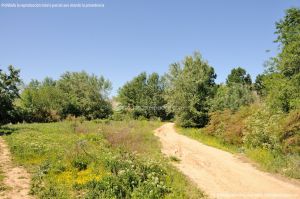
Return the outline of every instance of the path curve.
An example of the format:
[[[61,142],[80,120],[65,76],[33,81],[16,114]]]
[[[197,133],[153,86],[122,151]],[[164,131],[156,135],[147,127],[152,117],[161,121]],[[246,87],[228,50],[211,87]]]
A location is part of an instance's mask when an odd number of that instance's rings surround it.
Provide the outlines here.
[[[5,187],[8,187],[4,191],[0,191],[0,198],[7,199],[32,199],[33,197],[29,195],[30,187],[30,176],[26,170],[22,167],[18,166],[16,166],[12,163],[11,156],[9,149],[7,145],[2,137],[0,137],[0,168],[4,174],[5,177],[3,181]]]
[[[282,180],[275,177],[268,173],[257,170],[256,168],[249,163],[244,162],[230,153],[203,144],[197,141],[176,133],[173,123],[168,123],[155,130],[155,135],[159,137],[162,144],[162,152],[169,156],[175,156],[179,158],[180,162],[174,164],[177,168],[196,183],[199,188],[207,193],[211,198],[220,198],[241,199],[245,198],[266,199],[282,199],[300,199],[300,186],[286,180]]]

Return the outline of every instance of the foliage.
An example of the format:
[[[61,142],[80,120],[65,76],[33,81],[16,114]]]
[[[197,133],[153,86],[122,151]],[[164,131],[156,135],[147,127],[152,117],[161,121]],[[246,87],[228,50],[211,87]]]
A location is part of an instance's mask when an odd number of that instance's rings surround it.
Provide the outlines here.
[[[74,118],[70,118],[69,121],[39,124],[40,123],[12,125],[8,127],[14,129],[14,133],[4,137],[9,145],[15,160],[26,167],[33,175],[31,187],[31,193],[38,198],[144,198],[202,198],[203,194],[196,189],[187,179],[174,168],[170,166],[160,152],[159,143],[153,134],[153,129],[157,128],[161,123],[157,121],[113,121],[107,120],[85,121],[79,122]],[[129,140],[127,144],[123,144],[123,140],[115,142],[108,138],[112,135],[128,131],[132,135],[124,140]],[[82,131],[74,131],[74,122],[78,128],[85,129],[83,134]]]
[[[63,93],[55,86],[56,82],[51,79],[47,78],[42,82],[36,80],[32,80],[29,84],[23,91],[21,94],[20,106],[22,107],[24,112],[23,119],[29,122],[49,122],[56,121],[60,120],[64,103],[67,100]]]
[[[242,107],[239,111],[235,112],[229,110],[212,112],[210,115],[210,121],[208,125],[203,129],[203,133],[221,138],[225,143],[232,144],[240,146],[243,144],[243,136],[246,123],[245,124],[246,119],[250,116],[257,110],[257,106],[253,105],[252,106],[248,106]]]
[[[246,144],[250,147],[259,147],[264,148],[270,150],[276,150],[284,153],[285,154],[300,154],[300,150],[299,146],[300,142],[300,114],[298,109],[288,114],[280,113],[274,114],[270,112],[266,109],[261,109],[256,113],[252,115],[249,119],[244,139]]]
[[[210,122],[207,127],[202,129],[191,128],[185,129],[179,127],[178,132],[197,140],[205,144],[233,153],[238,153],[242,152],[249,158],[257,163],[263,169],[267,171],[279,173],[294,178],[300,178],[300,167],[299,162],[300,158],[299,143],[299,111],[293,111],[287,115],[283,113],[274,114],[265,107],[252,105],[251,107],[244,107],[236,112],[225,111],[212,113]]]
[[[248,86],[241,84],[236,83],[231,83],[229,86],[225,85],[220,85],[218,88],[216,93],[214,97],[211,101],[211,111],[215,111],[228,109],[233,111],[237,111],[241,106],[244,106],[249,105],[254,102],[255,98],[252,92],[249,88]]]
[[[98,77],[94,75],[90,75],[83,71],[84,72],[67,72],[61,76],[61,77],[57,82],[57,87],[64,93],[65,93],[68,100],[66,105],[63,109],[63,113],[65,116],[69,114],[77,116],[83,116],[88,119],[105,118],[111,114],[112,112],[111,104],[108,101],[108,93],[111,88],[111,83],[102,76]]]
[[[167,115],[164,106],[166,103],[163,97],[163,93],[165,88],[164,86],[164,82],[163,78],[158,75],[157,73],[153,73],[148,76],[145,72],[140,74],[124,85],[119,91],[118,95],[118,99],[121,104],[124,108],[129,110],[135,119],[142,117],[148,118],[155,117],[159,117],[166,120]]]
[[[276,23],[276,32],[275,32],[277,35],[278,36],[276,42],[279,42],[283,44],[281,45],[286,45],[296,40],[297,40],[298,35],[300,34],[299,30],[300,22],[300,9],[298,8],[291,8],[286,10],[286,14],[283,19],[282,19],[277,22]]]
[[[269,150],[281,151],[280,144],[279,140],[280,126],[280,122],[283,118],[283,114],[272,114],[272,113],[267,110],[269,109],[262,108],[253,114],[249,117],[247,123],[244,133],[244,141],[245,145],[249,148],[263,148]]]
[[[267,94],[265,102],[266,102],[269,108],[275,112],[282,111],[287,113],[288,112],[294,109],[296,109],[300,107],[300,86],[298,82],[300,79],[296,75],[295,79],[289,79],[283,76],[282,74],[278,73],[272,73],[274,74],[270,74],[264,78],[265,89],[267,93]]]
[[[8,68],[8,74],[7,74],[0,69],[0,111],[0,125],[3,124],[13,121],[14,113],[15,108],[13,103],[15,99],[19,97],[19,87],[18,87],[21,81],[19,75],[20,71],[16,69],[11,65]]]
[[[258,95],[260,96],[264,96],[265,94],[265,90],[264,79],[266,75],[264,74],[259,74],[259,76],[258,74],[255,80],[254,87],[254,88]]]
[[[36,80],[31,81],[21,94],[21,99],[19,103],[24,115],[23,114],[23,119],[28,122],[49,122],[58,121],[70,115],[78,116],[82,116],[88,119],[105,118],[109,116],[112,112],[111,104],[108,100],[108,92],[111,86],[110,82],[102,77],[99,78],[94,75],[89,75],[85,72],[75,73],[66,72],[59,80],[55,81],[50,78],[46,78],[42,83]]]
[[[106,158],[106,164],[112,175],[108,176],[104,178],[100,181],[94,180],[85,185],[89,188],[89,192],[87,194],[87,198],[155,198],[161,198],[172,190],[166,185],[166,171],[162,168],[158,162],[149,161],[141,161],[136,159],[136,157],[126,153],[118,156],[114,156]]]
[[[272,109],[287,112],[296,109],[300,107],[300,70],[299,66],[300,62],[300,8],[291,8],[286,11],[285,17],[276,23],[276,33],[278,37],[276,41],[281,44],[281,52],[275,57],[271,59],[269,68],[270,68],[267,74],[267,78],[264,78],[264,84],[267,88],[267,92],[268,98],[267,103]]]
[[[283,146],[282,147],[283,151],[286,153],[291,153],[300,154],[300,110],[296,110],[289,113],[289,115],[285,117],[283,121],[282,128],[279,138]]]
[[[208,121],[209,99],[213,96],[215,89],[215,83],[214,81],[216,77],[214,70],[207,62],[203,60],[199,53],[195,53],[194,56],[190,56],[186,57],[183,61],[183,67],[179,63],[171,65],[169,73],[166,75],[167,81],[167,88],[165,97],[167,104],[168,111],[174,113],[176,119],[176,123],[184,127],[201,127],[205,125]]]
[[[241,68],[242,67],[239,67],[232,69],[230,74],[228,76],[226,80],[226,82],[228,85],[235,84],[241,84],[251,86],[252,82],[250,74],[247,74],[245,69]]]

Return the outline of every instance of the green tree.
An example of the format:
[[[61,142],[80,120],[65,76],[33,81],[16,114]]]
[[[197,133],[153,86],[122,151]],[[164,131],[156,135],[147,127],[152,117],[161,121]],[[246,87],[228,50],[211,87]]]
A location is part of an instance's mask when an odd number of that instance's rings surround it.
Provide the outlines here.
[[[6,123],[11,122],[14,114],[14,100],[19,97],[19,87],[18,87],[21,81],[19,75],[20,71],[16,69],[11,65],[8,68],[8,74],[7,74],[3,71],[0,68],[0,125]]]
[[[254,87],[254,88],[258,95],[263,96],[265,95],[265,91],[264,78],[267,75],[263,74],[259,74],[259,76],[258,74],[255,80]]]
[[[276,22],[276,29],[277,39],[274,41],[280,43],[284,46],[285,46],[296,41],[297,40],[300,33],[299,27],[300,25],[300,9],[298,8],[289,8],[291,9],[287,9],[285,14],[284,18]]]
[[[65,94],[67,100],[66,104],[63,108],[62,112],[64,117],[69,114],[77,116],[83,116],[88,119],[105,118],[112,114],[112,108],[108,98],[109,91],[111,90],[111,81],[107,80],[102,76],[98,77],[94,75],[90,75],[83,71],[84,72],[67,72],[62,75],[60,79],[56,83],[61,92]]]
[[[288,112],[292,109],[300,108],[300,39],[300,8],[291,8],[286,11],[285,17],[276,23],[276,29],[277,39],[278,40],[274,41],[279,43],[281,48],[281,52],[269,62],[267,73],[265,78],[263,82],[266,88],[267,94],[267,104],[274,110]]]
[[[209,99],[213,96],[215,89],[215,81],[216,75],[213,68],[205,61],[204,61],[199,53],[195,53],[194,56],[190,56],[186,57],[183,61],[183,67],[179,63],[171,65],[169,73],[166,75],[167,83],[167,88],[165,98],[167,102],[168,111],[175,114],[176,122],[180,125],[184,127],[203,127],[208,121]]]
[[[58,121],[61,117],[62,111],[67,99],[63,92],[60,91],[56,86],[56,82],[50,78],[45,78],[44,82],[40,82],[36,80],[32,80],[25,88],[21,94],[20,106],[23,110],[24,118],[27,122],[47,122]]]
[[[300,70],[300,13],[300,8],[291,8],[286,11],[285,17],[276,23],[276,34],[279,36],[275,42],[281,43],[281,51],[278,56],[277,61],[277,67],[278,71],[288,78],[292,78],[295,75],[299,74]]]
[[[228,76],[226,82],[229,85],[233,83],[235,83],[247,85],[251,86],[252,82],[250,74],[247,74],[245,69],[241,68],[242,67],[239,67],[232,69],[230,74]]]
[[[166,103],[163,97],[165,86],[164,79],[160,77],[157,73],[153,73],[148,76],[145,72],[144,72],[135,77],[130,81],[125,84],[118,92],[118,99],[124,108],[128,108],[131,113],[132,113],[134,118],[138,118],[140,116],[147,118],[155,117],[159,117],[165,119],[167,115],[164,106]]]
[[[211,102],[211,111],[215,111],[229,109],[233,111],[237,111],[241,106],[245,106],[250,104],[254,102],[254,96],[252,92],[249,88],[248,86],[241,84],[236,83],[232,83],[230,86],[224,85],[220,85],[215,96]]]

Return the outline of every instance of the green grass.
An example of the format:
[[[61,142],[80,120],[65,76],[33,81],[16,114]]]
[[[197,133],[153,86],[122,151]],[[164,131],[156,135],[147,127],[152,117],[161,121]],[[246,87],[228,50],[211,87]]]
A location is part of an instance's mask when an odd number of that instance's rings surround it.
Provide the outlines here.
[[[279,173],[288,177],[299,179],[300,179],[300,164],[299,166],[300,159],[299,155],[284,155],[281,153],[277,152],[273,152],[265,149],[259,148],[256,148],[252,149],[246,149],[245,152],[246,156],[252,160],[256,163],[257,163],[260,168],[266,171],[275,173]]]
[[[170,164],[170,160],[163,157],[160,151],[160,144],[157,138],[153,135],[153,130],[163,124],[157,121],[115,121],[101,120],[86,122],[76,121],[41,124],[23,124],[8,126],[13,133],[3,136],[10,147],[15,162],[25,166],[32,174],[31,193],[39,198],[153,198],[204,198],[203,193],[196,188],[184,175],[179,172]]]
[[[186,128],[176,127],[176,131],[182,134],[192,138],[201,142],[207,145],[212,146],[219,149],[233,153],[236,153],[240,151],[241,150],[239,147],[225,143],[222,139],[212,136],[205,134],[201,132],[201,129],[195,128]]]
[[[252,149],[243,147],[239,147],[225,142],[220,138],[213,136],[208,135],[202,132],[202,129],[192,128],[184,128],[176,127],[177,132],[187,136],[207,145],[232,153],[241,153],[251,160],[262,170],[274,173],[279,173],[288,177],[293,178],[300,179],[300,164],[299,166],[300,159],[299,155],[284,155],[279,152],[270,151],[266,149],[258,148],[254,148]]]
[[[5,190],[6,190],[6,186],[4,185],[3,181],[5,177],[1,167],[0,168],[0,193]]]

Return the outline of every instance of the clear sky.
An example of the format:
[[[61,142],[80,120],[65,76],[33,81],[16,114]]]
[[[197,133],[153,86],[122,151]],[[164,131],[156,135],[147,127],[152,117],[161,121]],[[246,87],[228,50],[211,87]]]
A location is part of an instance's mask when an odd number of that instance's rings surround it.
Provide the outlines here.
[[[204,58],[214,67],[217,74],[217,82],[224,82],[228,74],[233,67],[242,66],[250,73],[253,78],[264,70],[263,63],[271,56],[277,53],[278,44],[273,44],[275,27],[274,23],[284,16],[284,10],[293,6],[300,7],[300,0],[176,0],[78,0],[68,1],[34,0],[28,1],[14,0],[0,0],[1,3],[8,2],[30,3],[34,2],[59,3],[71,2],[82,3],[90,2],[95,3],[103,3],[106,7],[85,9],[58,8],[54,9],[46,8],[0,8],[0,68],[6,68],[10,63],[21,69],[21,76],[26,84],[32,79],[40,80],[47,76],[57,79],[64,71],[79,71],[83,70],[98,75],[103,75],[112,81],[113,85],[112,95],[116,94],[118,88],[141,72],[157,72],[164,75],[171,63],[182,60],[185,56],[190,55],[196,50],[200,51]]]

